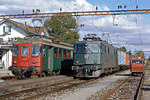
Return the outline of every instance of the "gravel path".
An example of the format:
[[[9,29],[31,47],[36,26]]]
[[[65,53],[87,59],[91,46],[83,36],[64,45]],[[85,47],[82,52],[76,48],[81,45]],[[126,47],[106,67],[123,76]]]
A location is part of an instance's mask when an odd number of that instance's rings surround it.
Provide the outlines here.
[[[78,87],[74,88],[73,88],[69,90],[61,91],[57,93],[50,95],[46,97],[42,97],[37,100],[85,100],[89,99],[92,95],[94,95],[99,91],[105,89],[106,89],[107,86],[111,86],[111,84],[117,81],[120,81],[128,77],[128,74],[131,72],[128,70],[126,71],[125,71],[121,73],[112,75],[107,77],[101,78],[101,80],[93,83],[80,86],[77,88]]]

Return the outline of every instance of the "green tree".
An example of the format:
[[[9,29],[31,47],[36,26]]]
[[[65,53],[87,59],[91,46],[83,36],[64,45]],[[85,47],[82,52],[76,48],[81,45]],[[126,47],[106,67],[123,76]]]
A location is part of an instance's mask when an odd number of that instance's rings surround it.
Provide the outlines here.
[[[144,56],[144,52],[142,51],[138,51],[136,54],[137,57],[141,57],[142,59],[146,58]]]
[[[125,47],[124,46],[120,48],[118,49],[125,52],[127,51]]]
[[[126,52],[130,55],[132,55],[131,51]]]
[[[150,62],[150,55],[149,58],[147,59],[147,63],[149,66]]]
[[[63,16],[61,17],[53,17],[50,19],[46,20],[44,25],[46,29],[50,36],[55,37],[53,38],[57,41],[61,41],[69,43],[74,43],[79,40],[79,36],[77,27],[77,23],[75,18],[71,16]]]

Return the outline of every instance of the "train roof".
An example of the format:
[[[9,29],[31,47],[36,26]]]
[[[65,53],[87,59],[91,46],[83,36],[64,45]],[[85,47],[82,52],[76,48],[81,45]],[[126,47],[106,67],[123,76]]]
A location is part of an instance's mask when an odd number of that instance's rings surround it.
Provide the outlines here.
[[[102,43],[111,47],[117,48],[115,47],[111,44],[110,44],[107,42],[103,40],[85,40],[87,41],[83,40],[83,41],[76,42],[79,43]]]
[[[73,50],[73,45],[68,43],[61,42],[57,41],[53,41],[52,39],[41,37],[25,37],[27,38],[19,39],[18,40],[14,42],[14,45],[25,43],[38,44],[43,44],[47,45],[52,46],[63,48],[69,49]]]

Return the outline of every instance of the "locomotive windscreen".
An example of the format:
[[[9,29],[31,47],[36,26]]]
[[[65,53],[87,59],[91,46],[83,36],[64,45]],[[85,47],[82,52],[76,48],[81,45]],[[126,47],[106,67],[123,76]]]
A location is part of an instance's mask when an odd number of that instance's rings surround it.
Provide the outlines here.
[[[21,56],[28,56],[29,52],[29,47],[27,46],[22,46],[21,52]]]
[[[78,53],[84,53],[85,51],[85,44],[81,43],[77,44],[75,44],[75,52]]]
[[[90,43],[92,44],[88,44],[86,47],[86,51],[89,53],[98,53],[99,52],[99,48],[98,44]]]
[[[143,61],[139,60],[133,60],[132,63],[139,64],[143,64]]]

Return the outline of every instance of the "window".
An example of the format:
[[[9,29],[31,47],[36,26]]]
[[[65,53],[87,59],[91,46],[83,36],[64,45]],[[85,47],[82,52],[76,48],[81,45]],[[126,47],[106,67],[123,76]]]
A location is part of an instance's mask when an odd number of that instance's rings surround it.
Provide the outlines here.
[[[70,58],[70,51],[67,51],[67,58]]]
[[[90,53],[98,53],[100,49],[98,44],[88,44],[86,47],[87,52]]]
[[[11,32],[11,26],[3,26],[3,32],[6,34],[10,34]]]
[[[62,56],[61,52],[63,51],[60,49],[59,50],[59,58],[63,57]]]
[[[64,59],[66,56],[66,50],[64,50],[63,55]]]
[[[16,46],[13,48],[12,55],[14,56],[18,56],[19,52],[19,48],[20,47]]]
[[[132,63],[138,64],[142,64],[143,62],[139,60],[133,60]]]
[[[21,52],[21,56],[28,56],[29,53],[28,46],[22,46]]]
[[[57,55],[57,50],[59,49],[55,48],[54,49],[54,56],[56,59]]]
[[[40,50],[40,46],[32,46],[32,54],[30,55],[35,56],[40,56],[40,51],[43,51],[41,50]]]
[[[85,51],[85,44],[81,43],[75,44],[75,45],[74,49],[75,47],[75,52],[78,53],[84,53]]]

